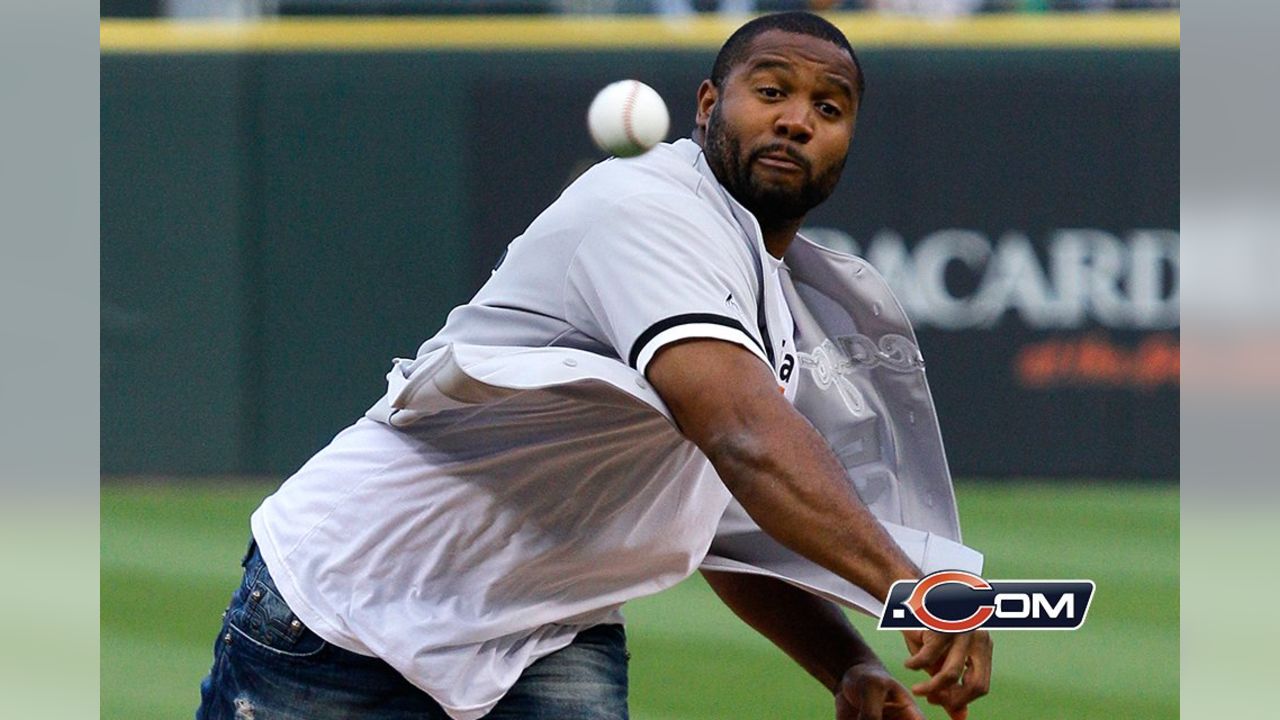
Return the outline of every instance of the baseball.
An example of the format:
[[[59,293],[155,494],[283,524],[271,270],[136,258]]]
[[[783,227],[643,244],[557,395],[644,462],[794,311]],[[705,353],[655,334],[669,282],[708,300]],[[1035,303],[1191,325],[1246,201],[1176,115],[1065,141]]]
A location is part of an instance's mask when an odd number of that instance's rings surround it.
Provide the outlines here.
[[[634,157],[642,154],[664,139],[669,128],[669,115],[665,102],[655,90],[640,81],[629,79],[608,84],[596,95],[588,109],[588,126],[592,139],[601,150],[619,157]]]

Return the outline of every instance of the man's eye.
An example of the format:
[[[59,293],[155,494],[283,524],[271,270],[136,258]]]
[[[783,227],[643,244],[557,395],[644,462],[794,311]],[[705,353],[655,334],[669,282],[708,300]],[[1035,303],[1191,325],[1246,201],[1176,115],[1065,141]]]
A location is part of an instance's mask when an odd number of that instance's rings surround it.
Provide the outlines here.
[[[762,87],[758,89],[759,94],[764,97],[770,99],[774,99],[781,98],[783,95],[782,91],[774,87]]]
[[[818,103],[818,108],[821,113],[827,117],[836,118],[840,117],[843,114],[840,108],[830,103]]]

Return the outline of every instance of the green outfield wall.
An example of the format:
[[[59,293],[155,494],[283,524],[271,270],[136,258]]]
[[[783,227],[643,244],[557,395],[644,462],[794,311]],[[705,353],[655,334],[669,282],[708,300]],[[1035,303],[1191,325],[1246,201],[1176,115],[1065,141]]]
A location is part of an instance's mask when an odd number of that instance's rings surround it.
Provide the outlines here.
[[[502,249],[577,173],[598,159],[582,124],[593,91],[616,78],[637,77],[659,89],[672,108],[674,138],[691,128],[694,94],[729,26],[703,21],[679,33],[652,21],[544,21],[285,21],[250,27],[103,22],[101,68],[101,453],[103,474],[287,474],[375,401],[392,357],[411,355],[482,282]],[[868,91],[842,187],[808,222],[814,238],[869,257],[898,289],[918,328],[955,474],[1175,478],[1178,453],[1178,32],[1176,16],[1137,15],[1114,23],[1091,18],[981,19],[946,27],[841,15],[868,74]]]

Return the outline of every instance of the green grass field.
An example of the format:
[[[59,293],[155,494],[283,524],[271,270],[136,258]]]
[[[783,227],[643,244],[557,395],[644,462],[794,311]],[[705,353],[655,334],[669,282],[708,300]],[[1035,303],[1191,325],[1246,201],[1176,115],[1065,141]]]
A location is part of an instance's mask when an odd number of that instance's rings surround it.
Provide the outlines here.
[[[1176,486],[962,482],[958,488],[966,542],[987,554],[986,578],[1090,578],[1098,585],[1085,627],[1075,632],[998,632],[991,694],[972,707],[970,718],[1050,719],[1173,718],[1178,717],[1178,499]],[[198,683],[207,670],[221,611],[238,579],[238,562],[247,538],[247,516],[270,488],[262,485],[134,484],[105,483],[101,497],[101,717],[135,720],[191,717],[198,698]],[[739,623],[697,576],[673,589],[628,605],[632,717],[640,720],[832,718],[831,697],[772,646]],[[858,618],[858,626],[892,667],[899,667],[906,654],[897,633],[877,632],[870,618]],[[945,718],[945,714],[930,708],[928,718]]]

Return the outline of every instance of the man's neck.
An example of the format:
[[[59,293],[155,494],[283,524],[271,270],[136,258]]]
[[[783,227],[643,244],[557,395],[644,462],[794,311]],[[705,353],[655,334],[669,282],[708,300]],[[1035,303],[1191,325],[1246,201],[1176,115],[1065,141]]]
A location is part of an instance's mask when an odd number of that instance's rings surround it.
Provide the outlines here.
[[[802,223],[802,219],[794,219],[782,221],[768,221],[758,218],[767,252],[775,258],[780,259],[784,256],[787,250],[794,239]]]

